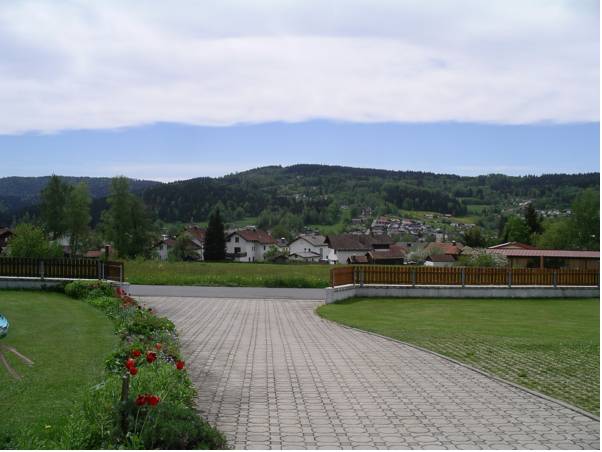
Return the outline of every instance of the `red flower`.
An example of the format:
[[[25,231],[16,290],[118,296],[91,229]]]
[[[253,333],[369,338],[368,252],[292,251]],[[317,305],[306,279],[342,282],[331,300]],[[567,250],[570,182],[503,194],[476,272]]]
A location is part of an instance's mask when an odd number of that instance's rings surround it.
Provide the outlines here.
[[[156,406],[160,401],[160,397],[153,395],[148,395],[146,398],[147,403],[152,406]]]
[[[185,365],[185,362],[180,360],[179,359],[176,363],[176,367],[179,371],[180,370],[184,369]]]
[[[138,369],[135,367],[130,367],[128,368],[131,375],[134,376],[138,373]]]
[[[161,343],[157,343],[156,342],[155,347],[157,350],[161,350],[162,346],[162,344]]]
[[[146,396],[147,395],[138,395],[136,399],[135,398],[135,402],[137,406],[141,406],[145,405],[147,401]]]
[[[138,349],[134,349],[133,351],[132,349],[131,355],[136,358],[141,356],[142,352]]]
[[[129,369],[133,367],[135,367],[136,363],[134,359],[130,358],[125,362],[125,367]]]
[[[149,352],[151,351],[147,352],[146,359],[149,363],[153,363],[156,359],[157,357],[155,352]]]

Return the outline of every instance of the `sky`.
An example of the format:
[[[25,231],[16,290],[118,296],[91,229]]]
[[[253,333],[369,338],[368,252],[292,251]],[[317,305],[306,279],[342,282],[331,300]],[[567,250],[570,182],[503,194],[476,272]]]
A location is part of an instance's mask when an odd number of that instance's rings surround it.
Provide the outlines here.
[[[520,174],[599,171],[599,4],[597,0],[351,0],[157,1],[134,2],[69,0],[58,2],[25,0],[0,3],[0,175],[118,175],[167,181],[203,176],[218,176],[270,164],[316,163],[474,175],[491,173]]]

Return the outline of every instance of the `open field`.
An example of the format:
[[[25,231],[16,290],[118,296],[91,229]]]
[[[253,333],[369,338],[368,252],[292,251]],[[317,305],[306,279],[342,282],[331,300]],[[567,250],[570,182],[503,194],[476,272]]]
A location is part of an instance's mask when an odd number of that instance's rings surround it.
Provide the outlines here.
[[[238,286],[249,287],[284,287],[307,288],[323,288],[329,285],[329,271],[332,266],[320,264],[275,264],[253,263],[226,263],[141,261],[126,261],[125,268],[126,280],[133,284],[168,285]]]
[[[354,299],[319,307],[318,314],[325,318],[368,331],[374,332],[431,350],[580,407],[599,415],[599,299],[579,300],[514,300],[376,299],[367,299]]]
[[[2,365],[0,369],[0,447],[8,438],[19,434],[34,437],[50,437],[66,420],[73,408],[80,406],[87,389],[101,380],[106,356],[111,352],[117,340],[113,332],[113,324],[102,312],[83,302],[71,299],[60,293],[33,291],[15,291],[1,290],[0,295],[0,312],[8,318],[11,324],[9,334],[0,343],[12,346],[35,362],[32,367],[28,367],[11,353],[4,353],[11,365],[24,378],[19,381],[14,380]]]

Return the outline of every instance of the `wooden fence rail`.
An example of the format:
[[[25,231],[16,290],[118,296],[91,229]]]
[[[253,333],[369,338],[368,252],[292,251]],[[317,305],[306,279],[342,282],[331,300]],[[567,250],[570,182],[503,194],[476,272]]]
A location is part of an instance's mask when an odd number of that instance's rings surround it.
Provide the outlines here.
[[[330,270],[330,282],[332,287],[350,284],[362,285],[367,284],[400,285],[442,285],[465,286],[475,285],[484,286],[490,285],[495,286],[599,286],[600,282],[599,270],[507,268],[455,267],[382,266],[371,265],[365,266],[352,265],[348,266],[337,267]]]
[[[77,258],[49,259],[17,258],[0,257],[0,277],[20,277],[43,278],[88,279],[99,279],[123,282],[124,278],[124,264],[121,262],[103,261],[95,259]]]

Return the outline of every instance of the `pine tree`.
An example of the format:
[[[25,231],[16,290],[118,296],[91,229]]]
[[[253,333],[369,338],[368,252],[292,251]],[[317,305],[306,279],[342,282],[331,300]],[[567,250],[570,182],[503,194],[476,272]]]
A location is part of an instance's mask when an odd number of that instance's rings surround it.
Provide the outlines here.
[[[225,244],[224,225],[221,217],[219,208],[216,208],[209,218],[209,221],[205,239],[204,254],[204,259],[208,261],[217,260],[225,260]]]
[[[530,230],[531,234],[538,234],[542,232],[541,220],[531,203],[529,203],[526,208],[524,214],[525,221]]]

